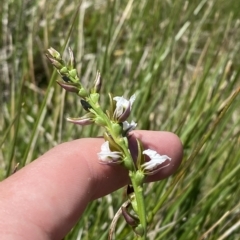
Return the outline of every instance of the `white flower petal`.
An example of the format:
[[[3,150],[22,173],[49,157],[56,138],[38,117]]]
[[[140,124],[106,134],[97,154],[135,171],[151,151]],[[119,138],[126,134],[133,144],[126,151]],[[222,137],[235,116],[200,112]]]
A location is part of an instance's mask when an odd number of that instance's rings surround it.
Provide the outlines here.
[[[124,115],[124,111],[127,116],[123,118],[127,118],[131,110],[133,102],[135,101],[136,97],[135,93],[134,95],[131,96],[130,100],[125,99],[122,95],[122,97],[117,96],[112,99],[116,101],[116,108],[114,112],[114,116],[118,119],[121,118],[122,115]]]
[[[129,104],[129,101],[131,104],[131,101],[124,98],[123,96],[121,97],[116,96],[116,97],[113,98],[116,102],[117,109],[119,107],[127,108]]]
[[[130,101],[129,99],[131,105],[131,107],[136,98],[136,94],[134,94],[130,97]]]
[[[101,151],[104,152],[109,152],[110,153],[111,152],[109,147],[109,143],[110,142],[106,141],[101,145]]]
[[[130,122],[132,123],[128,123],[127,121],[124,121],[123,124],[123,130],[129,132],[135,129],[137,125],[138,124],[133,121]]]
[[[102,152],[98,153],[98,157],[101,163],[105,164],[112,163],[117,163],[121,161],[121,153],[116,151],[111,151],[109,146],[109,142],[107,141],[105,141],[101,146],[101,151]]]
[[[142,168],[148,172],[149,172],[149,174],[153,173],[162,168],[159,168],[161,164],[162,164],[167,160],[171,161],[171,158],[166,155],[161,155],[156,152],[156,151],[148,149],[149,150],[144,150],[143,153],[144,154],[150,157],[150,161],[146,162],[143,165],[142,163]]]

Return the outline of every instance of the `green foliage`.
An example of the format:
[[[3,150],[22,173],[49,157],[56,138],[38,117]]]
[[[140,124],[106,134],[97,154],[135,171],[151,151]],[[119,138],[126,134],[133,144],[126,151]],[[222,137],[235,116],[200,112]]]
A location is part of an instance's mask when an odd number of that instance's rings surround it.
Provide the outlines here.
[[[103,79],[102,91],[130,97],[133,93],[137,93],[132,116],[140,129],[163,130],[175,132],[183,142],[185,156],[181,168],[173,177],[161,182],[149,184],[146,188],[149,209],[155,209],[148,216],[154,220],[149,227],[149,239],[226,239],[239,239],[239,202],[240,150],[239,83],[240,63],[239,59],[240,41],[239,13],[240,3],[234,0],[224,1],[218,0],[186,1],[148,0],[136,1],[84,0],[79,7],[79,1],[54,0],[50,1],[33,1],[3,0],[0,13],[1,20],[0,35],[0,88],[1,94],[0,135],[0,178],[4,178],[10,174],[17,162],[22,166],[28,163],[59,143],[77,138],[101,135],[97,127],[81,127],[66,123],[65,117],[81,117],[81,105],[75,96],[64,92],[54,83],[58,78],[45,57],[45,52],[50,46],[64,50],[66,45],[71,47],[76,57],[78,73],[85,87],[92,83],[97,71],[101,72]],[[121,189],[111,195],[91,203],[76,226],[65,239],[107,239],[108,228],[113,216],[125,199]],[[133,239],[132,230],[120,219],[117,228],[116,239]],[[103,105],[108,104],[107,93],[105,98],[100,98]]]

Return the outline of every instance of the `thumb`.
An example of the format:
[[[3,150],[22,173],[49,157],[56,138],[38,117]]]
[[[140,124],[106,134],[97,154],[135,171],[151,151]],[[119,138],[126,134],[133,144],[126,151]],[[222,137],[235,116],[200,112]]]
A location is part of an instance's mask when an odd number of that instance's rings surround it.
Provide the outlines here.
[[[60,239],[67,234],[77,221],[87,205],[92,200],[105,195],[125,185],[129,182],[128,173],[121,165],[105,165],[99,164],[97,157],[100,147],[104,140],[99,138],[86,138],[64,143],[54,148],[1,183],[0,188],[1,195],[0,202],[0,230],[2,239],[22,239],[26,240],[31,239]],[[133,131],[130,145],[134,154],[135,144],[135,138],[140,139],[143,143],[144,147],[155,150],[161,154],[165,154],[172,158],[172,160],[169,166],[160,170],[157,174],[148,179],[148,181],[155,181],[165,178],[173,173],[180,164],[182,157],[182,146],[178,137],[172,133],[166,132],[140,131]]]

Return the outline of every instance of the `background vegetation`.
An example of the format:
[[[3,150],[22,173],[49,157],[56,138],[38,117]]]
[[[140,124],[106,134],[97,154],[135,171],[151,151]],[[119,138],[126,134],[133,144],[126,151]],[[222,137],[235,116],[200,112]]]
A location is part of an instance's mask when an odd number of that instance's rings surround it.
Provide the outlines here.
[[[0,7],[0,102],[1,109],[0,118],[0,178],[3,179],[9,175],[18,161],[22,167],[61,142],[83,137],[95,136],[101,134],[97,128],[91,127],[82,128],[65,122],[65,116],[77,117],[81,115],[81,107],[75,95],[67,94],[54,84],[57,77],[53,72],[53,67],[47,62],[44,53],[51,46],[60,51],[66,42],[72,49],[76,56],[79,75],[86,86],[92,82],[98,68],[102,74],[104,80],[103,93],[110,92],[128,97],[136,91],[138,95],[132,117],[138,124],[139,129],[164,130],[175,132],[182,140],[185,154],[183,163],[179,171],[171,178],[146,186],[147,199],[149,211],[153,209],[153,221],[149,228],[149,239],[240,239],[240,176],[240,103],[239,99],[240,49],[240,2],[236,0],[203,0],[199,1],[171,0],[83,0],[80,6],[80,0],[3,0]],[[83,217],[65,239],[107,239],[108,228],[114,214],[124,200],[122,189],[90,204]],[[116,239],[135,239],[132,231],[121,218],[117,227]],[[107,102],[107,98],[102,98],[103,105]]]

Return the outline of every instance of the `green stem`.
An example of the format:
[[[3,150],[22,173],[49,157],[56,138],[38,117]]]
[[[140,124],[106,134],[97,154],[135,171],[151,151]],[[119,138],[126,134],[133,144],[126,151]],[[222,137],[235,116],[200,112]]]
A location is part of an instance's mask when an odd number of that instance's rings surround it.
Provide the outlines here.
[[[143,184],[139,185],[139,184],[136,180],[136,172],[131,172],[130,170],[129,174],[132,184],[134,191],[137,204],[137,210],[138,216],[144,232],[143,236],[139,239],[146,240],[147,230],[147,229],[146,210],[144,198],[143,193]]]
[[[104,120],[106,124],[105,128],[109,131],[111,135],[114,140],[121,148],[125,157],[125,160],[129,162],[130,164],[128,165],[129,175],[131,180],[135,195],[137,205],[137,209],[136,214],[137,212],[140,222],[141,226],[143,230],[143,235],[138,239],[145,240],[146,240],[147,231],[147,227],[146,212],[145,203],[143,195],[143,183],[144,175],[142,176],[137,176],[139,173],[136,169],[135,165],[128,147],[128,141],[127,143],[123,140],[124,138],[121,134],[117,134],[113,131],[112,127],[113,123],[102,110],[98,104],[99,103],[94,103],[90,98],[87,99],[88,102],[92,107],[96,114]]]

